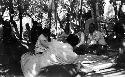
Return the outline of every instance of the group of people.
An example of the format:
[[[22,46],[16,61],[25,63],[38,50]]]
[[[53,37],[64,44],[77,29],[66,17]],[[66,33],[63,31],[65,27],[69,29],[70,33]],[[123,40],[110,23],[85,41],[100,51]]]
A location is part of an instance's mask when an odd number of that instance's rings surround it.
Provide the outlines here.
[[[66,38],[66,42],[63,42],[52,38],[51,41],[48,41],[48,37],[44,34],[42,34],[39,36],[35,46],[34,53],[32,53],[28,52],[22,55],[21,60],[21,66],[23,73],[25,77],[34,77],[38,75],[40,71],[45,69],[42,69],[42,68],[55,65],[59,65],[74,64],[76,60],[79,56],[79,55],[74,52],[75,48],[78,48],[85,44],[90,45],[98,44],[102,45],[106,45],[106,42],[104,38],[105,34],[97,30],[96,29],[96,25],[92,23],[92,24],[89,25],[90,29],[89,32],[90,32],[87,37],[87,41],[86,38],[84,37],[86,37],[85,33],[81,31],[76,34],[72,34],[68,35],[67,40]],[[73,39],[76,38],[75,40]],[[83,50],[82,52],[84,52]],[[39,75],[38,77],[40,77]]]
[[[97,44],[106,45],[106,43],[103,37],[102,33],[94,29],[92,33],[91,34],[88,38],[90,38],[86,41],[88,42],[86,44],[85,36],[84,32],[81,31],[75,34],[70,34],[68,35],[66,40],[64,41],[66,42],[62,41],[61,41],[57,39],[51,38],[45,33],[47,33],[49,33],[49,29],[48,32],[47,32],[47,28],[46,31],[46,32],[42,33],[38,38],[36,42],[34,51],[33,53],[29,52],[26,53],[22,55],[21,60],[21,67],[25,77],[34,77],[38,75],[38,74],[41,70],[41,68],[42,68],[54,65],[60,65],[73,64],[77,63],[76,60],[77,58],[78,60],[79,55],[80,54],[78,54],[73,50],[78,49],[79,49],[79,47],[83,48],[83,49],[85,48],[81,46],[85,45],[88,44],[88,45],[92,45]],[[95,24],[91,25],[92,27],[90,28],[94,28],[94,25]],[[93,41],[97,42],[99,43],[92,43]],[[50,41],[47,39],[51,39]],[[81,51],[79,52],[83,52],[85,51]]]
[[[69,30],[67,28],[64,32],[64,34],[66,33],[67,37],[65,41],[66,42],[61,41],[57,39],[50,38],[50,30],[46,28],[42,30],[40,26],[39,29],[35,29],[39,27],[33,26],[31,30],[31,25],[29,23],[25,23],[25,27],[23,27],[23,31],[25,28],[25,31],[23,33],[23,41],[19,42],[23,45],[31,40],[33,44],[34,46],[35,44],[35,48],[32,50],[33,52],[30,51],[22,55],[21,60],[21,67],[25,77],[33,77],[37,75],[41,70],[41,68],[48,67],[46,66],[58,65],[62,65],[71,64],[75,63],[76,59],[79,57],[78,52],[77,49],[81,48],[83,49],[85,48],[81,46],[88,44],[87,45],[101,44],[104,45],[107,43],[104,40],[103,36],[101,32],[96,30],[95,27],[97,26],[94,24],[89,24],[90,30],[94,30],[89,32],[91,32],[87,37],[87,41],[86,38],[86,34],[82,31],[80,31],[76,33],[67,34],[71,32],[70,31],[68,32],[67,33],[65,32]],[[19,39],[19,25],[15,25],[18,23],[13,21],[4,20],[5,22],[3,24],[4,29],[4,33],[5,41],[7,41],[12,36],[11,34],[14,34],[15,38],[18,39]],[[38,23],[34,21],[33,20],[33,25],[38,25]],[[30,48],[26,46],[28,50]],[[79,52],[85,52],[83,51],[79,50],[81,51]],[[75,52],[75,49],[78,53]],[[30,31],[31,33],[31,34],[29,33]],[[7,34],[8,32],[9,34]]]
[[[50,30],[46,29],[40,30],[39,28],[39,32],[38,30],[33,32],[32,29],[36,30],[34,25],[32,28],[31,39],[34,46],[35,44],[35,49],[34,47],[33,52],[30,52],[30,51],[26,53],[21,56],[21,68],[25,77],[41,77],[39,76],[38,76],[42,69],[43,68],[50,66],[57,65],[62,65],[73,64],[77,63],[76,60],[80,56],[78,55],[79,51],[81,53],[85,52],[84,50],[86,46],[91,46],[97,44],[101,45],[105,45],[107,44],[104,38],[105,34],[97,30],[96,27],[98,26],[93,23],[92,23],[87,26],[89,26],[88,31],[89,29],[89,33],[86,37],[86,33],[84,31],[80,31],[76,33],[70,34],[66,34],[67,36],[66,40],[61,41],[58,39],[50,38]],[[30,31],[28,31],[30,28],[29,24],[26,24],[26,27],[25,27],[27,31],[25,31],[24,36],[24,42],[27,41],[25,42],[29,41],[29,38],[27,34]],[[11,33],[10,29],[5,26],[7,31],[4,32],[10,31],[7,33]],[[6,39],[10,38],[9,34],[5,33],[5,36],[9,36]],[[16,27],[14,27],[15,33],[20,32],[15,30],[17,30]],[[9,25],[11,24],[9,22],[8,24],[5,22],[8,26],[9,23]],[[34,24],[39,24],[36,22],[34,22]],[[65,34],[68,30],[66,30],[64,34]],[[14,34],[17,36],[20,34]],[[31,49],[29,48],[27,47],[27,49]],[[38,27],[40,28],[42,27]],[[37,38],[36,36],[37,34]],[[50,77],[52,77],[51,75]],[[56,77],[55,75],[54,77]],[[68,75],[67,77],[69,77]],[[80,49],[82,50],[79,50]]]

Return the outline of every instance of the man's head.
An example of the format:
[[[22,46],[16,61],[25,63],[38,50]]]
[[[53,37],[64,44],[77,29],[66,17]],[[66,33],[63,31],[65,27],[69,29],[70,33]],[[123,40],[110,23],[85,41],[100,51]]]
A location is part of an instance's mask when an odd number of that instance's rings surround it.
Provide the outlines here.
[[[89,26],[89,33],[93,33],[96,29],[97,31],[97,26],[93,23],[92,22]]]
[[[74,47],[75,46],[79,43],[79,39],[77,35],[73,34],[70,34],[67,38],[66,40],[70,45]]]

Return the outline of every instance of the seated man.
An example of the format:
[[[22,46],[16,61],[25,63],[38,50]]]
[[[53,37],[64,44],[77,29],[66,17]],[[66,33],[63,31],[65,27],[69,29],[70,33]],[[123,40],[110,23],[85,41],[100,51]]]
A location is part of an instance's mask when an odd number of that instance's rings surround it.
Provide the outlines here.
[[[106,40],[105,42],[104,35],[106,35],[99,31],[94,31],[93,35],[95,40],[99,43],[98,44],[102,45],[106,45]]]
[[[78,47],[82,45],[85,44],[85,34],[84,33],[80,31],[80,32],[77,33],[77,37],[78,35],[80,40],[79,43],[75,46]]]
[[[101,45],[106,45],[106,40],[105,42],[104,36],[105,34],[99,31],[97,31],[99,30],[95,28],[97,27],[95,24],[91,23],[89,29],[90,35],[89,33],[87,43],[90,45],[98,44]]]
[[[97,54],[99,55],[104,54],[106,53],[106,49],[107,45],[106,47],[107,44],[104,38],[104,34],[99,31],[94,31],[92,35],[90,35],[88,41],[87,42],[89,46],[89,48],[88,48],[92,53]],[[92,49],[92,50],[91,51],[91,49]],[[93,52],[94,51],[96,52]]]
[[[86,50],[87,46],[85,44],[85,34],[84,33],[80,31],[80,33],[79,31],[76,35],[80,38],[79,39],[76,45],[75,44],[74,52],[78,54],[78,55],[82,55],[86,53],[87,53]],[[76,41],[77,41],[77,40],[76,39]]]
[[[36,48],[35,52],[36,50],[36,53],[34,54],[29,53],[29,52],[23,55],[22,54],[21,61],[21,66],[23,73],[25,77],[34,77],[40,70],[42,68],[53,65],[57,64],[58,65],[66,64],[70,64],[74,62],[77,57],[77,54],[73,52],[73,50],[72,46],[67,43],[63,43],[55,40],[52,40],[51,42],[43,41],[46,40],[46,39],[42,37],[43,39],[39,41],[38,46],[40,47]],[[39,54],[39,52],[44,52],[41,54]],[[38,48],[42,48],[40,46],[44,47],[41,49]],[[45,50],[41,50],[43,49],[45,48]],[[42,34],[40,37],[43,36]]]

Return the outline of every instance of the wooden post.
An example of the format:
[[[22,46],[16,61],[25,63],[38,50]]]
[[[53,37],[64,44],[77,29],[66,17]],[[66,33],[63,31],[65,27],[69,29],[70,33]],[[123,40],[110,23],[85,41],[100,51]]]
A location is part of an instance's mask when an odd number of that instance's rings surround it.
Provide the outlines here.
[[[23,31],[22,26],[22,11],[21,4],[21,0],[18,0],[18,7],[19,13],[20,25],[20,40],[22,40],[22,29]]]
[[[80,0],[80,23],[79,24],[81,28],[82,26],[82,0]]]
[[[52,13],[51,15],[52,11],[52,1],[54,0],[50,0],[49,3],[49,4],[48,8],[49,6],[48,13],[49,25],[48,27],[50,31],[51,28],[51,19]],[[50,38],[51,33],[49,36]]]
[[[56,35],[58,38],[58,32],[57,34],[58,29],[57,24],[57,4],[56,0],[53,1],[54,3],[53,7],[54,5],[54,11],[55,21],[56,31]]]

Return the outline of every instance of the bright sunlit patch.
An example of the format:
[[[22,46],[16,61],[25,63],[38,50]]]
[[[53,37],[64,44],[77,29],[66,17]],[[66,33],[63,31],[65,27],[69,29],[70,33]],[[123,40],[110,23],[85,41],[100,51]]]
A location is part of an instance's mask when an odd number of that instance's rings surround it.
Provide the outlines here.
[[[49,63],[51,63],[51,61],[49,60],[46,61]]]
[[[116,38],[116,36],[112,37],[115,38]]]
[[[23,24],[22,22],[23,30],[23,31],[26,30],[26,26],[24,26],[28,23],[31,29],[32,27],[32,20],[29,16],[25,16],[25,18],[24,16],[22,20]]]
[[[125,48],[125,41],[123,41],[123,45]]]
[[[29,72],[28,71],[28,76],[26,77],[35,77]]]
[[[6,8],[5,12],[4,12],[2,17],[4,20],[5,21],[9,21],[10,20],[10,16],[9,13],[10,13],[8,9]]]
[[[105,3],[104,8],[104,16],[105,18],[109,17],[107,18],[112,18],[115,14],[114,8],[112,4],[111,5],[109,1],[111,0],[104,0]]]
[[[0,24],[0,28],[2,28],[2,26],[4,25]]]
[[[67,57],[65,56],[67,56],[65,52],[63,52],[64,57],[67,61]]]
[[[70,5],[70,1],[68,0],[64,0],[64,2],[65,4]]]
[[[122,7],[122,11],[125,12],[125,4],[123,4]]]
[[[63,44],[63,48],[66,48],[68,46],[64,45]]]
[[[26,77],[35,77],[35,76],[37,73],[35,69],[36,67],[36,62],[33,66],[31,73],[29,70],[28,72],[28,76]]]
[[[32,74],[35,75],[37,74],[36,71],[35,67],[36,69],[36,62],[33,66]]]
[[[51,58],[56,62],[58,62],[58,60],[57,60],[55,55],[53,54],[51,54]]]

